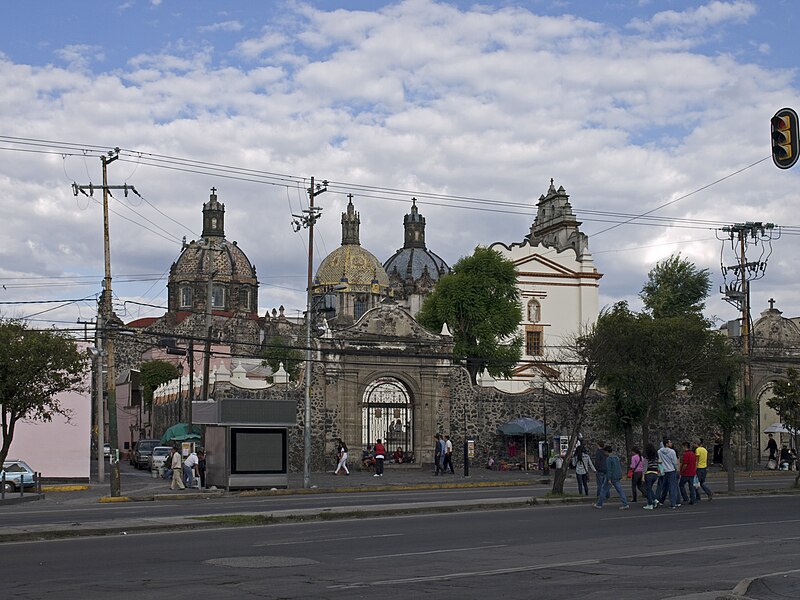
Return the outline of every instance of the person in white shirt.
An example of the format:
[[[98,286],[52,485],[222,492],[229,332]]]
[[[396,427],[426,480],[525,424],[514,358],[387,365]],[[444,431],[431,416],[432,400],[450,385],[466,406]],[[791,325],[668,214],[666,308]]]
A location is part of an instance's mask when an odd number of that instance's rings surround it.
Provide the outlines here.
[[[199,462],[196,452],[191,452],[185,460],[183,464],[184,485],[189,488],[193,488],[194,484],[195,470]]]

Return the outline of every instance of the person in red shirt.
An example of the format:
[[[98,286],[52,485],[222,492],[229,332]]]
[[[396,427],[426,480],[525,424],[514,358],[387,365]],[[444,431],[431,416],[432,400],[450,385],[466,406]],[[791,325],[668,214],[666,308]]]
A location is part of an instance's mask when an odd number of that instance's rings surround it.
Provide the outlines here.
[[[696,475],[697,461],[696,455],[692,450],[689,442],[683,443],[684,449],[681,459],[680,468],[680,477],[679,488],[681,496],[684,502],[688,501],[692,506],[695,502],[695,496],[693,488],[694,479]],[[688,484],[688,495],[684,485]]]
[[[386,451],[385,447],[382,443],[381,439],[377,439],[376,443],[374,447],[375,469],[374,477],[382,477],[384,470],[384,462]]]

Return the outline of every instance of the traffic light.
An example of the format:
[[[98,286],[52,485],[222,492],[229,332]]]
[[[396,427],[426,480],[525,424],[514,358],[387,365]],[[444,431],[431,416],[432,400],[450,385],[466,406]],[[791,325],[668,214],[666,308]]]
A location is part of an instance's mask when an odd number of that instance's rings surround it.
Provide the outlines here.
[[[797,162],[800,149],[798,146],[798,118],[797,114],[793,109],[787,108],[783,108],[776,113],[771,120],[772,155],[773,161],[778,168],[787,169],[791,167]]]

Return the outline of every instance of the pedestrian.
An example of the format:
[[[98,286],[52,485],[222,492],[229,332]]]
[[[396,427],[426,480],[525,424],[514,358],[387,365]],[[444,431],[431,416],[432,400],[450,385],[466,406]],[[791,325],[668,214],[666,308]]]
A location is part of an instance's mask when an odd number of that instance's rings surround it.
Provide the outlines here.
[[[708,461],[708,452],[704,445],[704,439],[700,438],[695,446],[695,454],[697,458],[697,467],[696,471],[698,480],[700,487],[707,495],[709,501],[713,500],[713,493],[706,485],[706,480]],[[696,501],[700,502],[700,492],[698,488],[695,488]]]
[[[591,460],[588,451],[581,445],[576,447],[575,465],[576,477],[578,485],[578,494],[582,494],[588,496],[588,473],[591,471],[595,471],[595,467]]]
[[[692,450],[690,442],[684,442],[683,447],[683,451],[680,462],[680,476],[679,489],[683,502],[689,502],[690,505],[694,505],[695,499],[694,480],[696,476],[696,469],[697,459],[695,454]],[[688,494],[684,488],[688,484]]]
[[[443,459],[443,472],[447,473],[449,468],[449,473],[454,474],[454,469],[452,459],[453,449],[453,445],[448,434],[444,436],[445,445],[445,449]]]
[[[713,447],[713,461],[712,461],[714,465],[723,466],[723,450],[722,441],[718,436],[715,440]]]
[[[200,480],[200,488],[205,490],[206,486],[206,454],[203,448],[198,451],[198,463],[197,468]]]
[[[442,467],[443,461],[443,454],[444,446],[442,443],[443,440],[441,435],[438,433],[433,437],[435,438],[434,455],[435,470],[434,475],[438,475],[443,471]]]
[[[339,459],[334,474],[339,475],[340,470],[344,470],[346,476],[350,474],[346,464],[348,457],[348,448],[346,444],[340,439],[338,445],[339,447],[337,455]]]
[[[622,468],[619,458],[613,452],[613,448],[608,444],[604,449],[606,456],[606,467],[607,469],[605,487],[601,492],[594,507],[600,509],[602,508],[604,501],[608,498],[607,491],[610,495],[610,487],[613,487],[619,496],[622,503],[620,510],[626,510],[630,508],[624,491],[620,483],[622,476]]]
[[[644,475],[644,486],[647,499],[647,504],[642,508],[650,510],[655,509],[657,505],[655,494],[653,490],[653,486],[659,478],[659,459],[655,448],[652,443],[646,445],[644,453],[644,457],[646,461],[646,465]]]
[[[607,455],[604,449],[605,445],[603,441],[599,441],[598,440],[594,458],[594,464],[596,473],[597,495],[599,499],[601,491],[606,489],[605,483],[606,485],[607,470],[606,465],[607,459]],[[610,496],[610,489],[608,493]]]
[[[663,473],[663,483],[661,495],[657,502],[663,505],[668,495],[670,500],[670,508],[674,509],[682,505],[678,501],[678,459],[670,439],[665,438],[665,443],[658,451],[658,455]]]
[[[643,496],[646,493],[643,485],[643,481],[645,462],[641,452],[639,448],[635,446],[632,449],[632,454],[629,468],[631,475],[632,502],[637,503],[637,489]]]
[[[183,480],[182,462],[180,453],[173,447],[171,451],[170,460],[170,467],[172,470],[172,478],[170,487],[171,491],[177,488],[181,489],[186,489]]]
[[[769,454],[767,465],[767,469],[775,469],[778,467],[777,458],[777,453],[778,449],[777,444],[772,433],[768,433],[768,441],[766,450],[770,453]]]
[[[374,477],[382,477],[384,472],[384,462],[386,450],[382,443],[381,439],[377,439],[374,448],[375,468],[375,472]]]
[[[199,462],[197,454],[193,451],[192,451],[184,462],[183,467],[184,482],[186,486],[191,489],[194,488],[195,470]]]

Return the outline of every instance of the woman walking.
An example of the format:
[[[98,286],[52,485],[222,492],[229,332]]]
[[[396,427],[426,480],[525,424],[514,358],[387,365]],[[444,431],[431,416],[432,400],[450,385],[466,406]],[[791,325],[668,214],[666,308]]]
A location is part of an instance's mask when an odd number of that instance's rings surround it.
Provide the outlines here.
[[[339,453],[338,451],[339,460],[334,474],[339,475],[340,470],[344,470],[346,476],[350,474],[346,464],[348,456],[348,449],[345,443],[340,440],[339,447]]]
[[[650,510],[656,508],[657,504],[656,498],[653,487],[659,478],[659,459],[655,448],[652,444],[648,444],[645,448],[644,457],[646,461],[646,465],[644,475],[644,486],[647,499],[647,504],[642,508]]]
[[[630,463],[632,494],[632,502],[637,502],[637,490],[644,496],[646,493],[643,484],[645,461],[639,448],[635,446],[632,449],[632,454]]]
[[[578,494],[582,493],[588,496],[588,473],[595,470],[594,464],[592,462],[588,452],[584,449],[583,445],[579,445],[575,451],[575,463],[576,477],[578,485]]]

